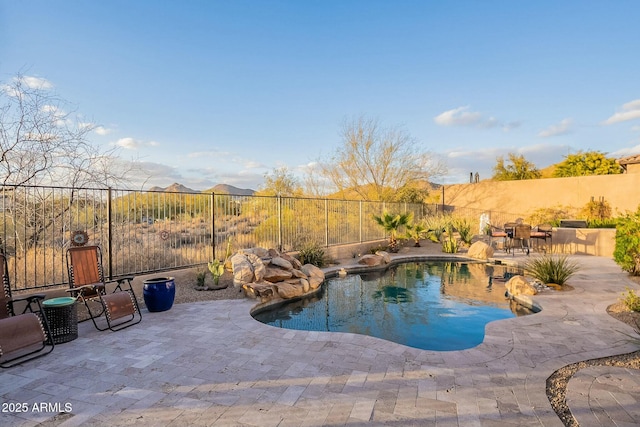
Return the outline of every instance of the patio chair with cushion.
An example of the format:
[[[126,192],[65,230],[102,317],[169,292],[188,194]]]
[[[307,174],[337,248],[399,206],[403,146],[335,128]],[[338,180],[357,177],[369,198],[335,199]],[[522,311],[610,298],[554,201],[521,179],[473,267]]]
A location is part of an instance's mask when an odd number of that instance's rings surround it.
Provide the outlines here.
[[[544,251],[547,252],[547,238],[549,241],[549,248],[552,248],[552,226],[549,224],[541,224],[534,227],[531,232],[531,239],[536,239],[536,250],[539,250],[539,241],[542,240],[545,242],[545,247]]]
[[[0,270],[3,290],[0,294],[0,367],[8,368],[45,355],[51,352],[55,345],[45,316],[41,305],[44,295],[31,295],[23,297],[12,298],[6,256],[0,253]],[[23,310],[16,314],[17,306],[24,304]]]
[[[506,231],[502,228],[497,227],[493,225],[489,224],[490,226],[489,234],[490,238],[490,246],[498,250],[498,242],[502,242],[502,249],[506,250],[507,246],[507,240],[508,236]]]
[[[102,265],[102,253],[99,246],[79,246],[69,248],[67,252],[67,264],[70,287],[69,292],[83,302],[90,318],[96,328],[101,331],[108,329],[115,331],[140,323],[142,317],[137,299],[132,286],[133,276],[124,277],[115,281],[105,282]],[[104,320],[97,321],[103,316]]]

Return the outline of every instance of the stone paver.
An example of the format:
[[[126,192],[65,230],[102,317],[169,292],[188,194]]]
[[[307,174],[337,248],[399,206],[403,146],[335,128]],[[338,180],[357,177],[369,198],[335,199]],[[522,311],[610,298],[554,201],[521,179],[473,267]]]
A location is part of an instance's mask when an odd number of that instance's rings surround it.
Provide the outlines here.
[[[572,292],[549,292],[534,298],[544,310],[534,315],[498,321],[487,325],[485,341],[474,349],[452,352],[424,351],[361,335],[284,330],[258,323],[249,316],[252,300],[217,301],[175,305],[170,311],[144,314],[143,323],[117,333],[96,331],[90,323],[81,323],[78,340],[56,346],[52,354],[0,373],[1,426],[57,425],[62,426],[142,425],[165,426],[290,426],[355,425],[420,426],[562,426],[545,395],[546,380],[556,369],[582,360],[631,352],[640,349],[633,330],[606,314],[606,306],[617,301],[627,286],[637,288],[612,260],[595,257],[576,257],[583,269],[570,282],[576,289]],[[604,367],[581,370],[569,383],[568,403],[584,426],[640,424],[640,374],[632,370]],[[26,404],[27,412],[16,412],[14,403]],[[60,407],[69,404],[70,411],[60,414]]]

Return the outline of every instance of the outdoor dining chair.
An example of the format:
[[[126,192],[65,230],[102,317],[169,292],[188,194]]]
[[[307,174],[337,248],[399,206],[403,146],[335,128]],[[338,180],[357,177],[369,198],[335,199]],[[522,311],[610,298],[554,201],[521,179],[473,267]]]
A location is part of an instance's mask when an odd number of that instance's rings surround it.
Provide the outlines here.
[[[34,295],[12,298],[8,269],[7,260],[4,254],[0,254],[0,272],[3,290],[0,294],[0,367],[8,368],[45,355],[51,352],[55,345],[46,317],[42,309],[41,302],[45,297],[44,295]],[[22,311],[17,313],[18,305],[25,305]]]
[[[539,241],[542,240],[545,242],[545,246],[544,250],[546,253],[547,249],[547,238],[549,241],[549,248],[553,248],[552,233],[552,226],[549,224],[540,224],[533,228],[531,232],[531,238],[536,240],[536,250],[538,251],[540,250],[539,245]]]
[[[514,257],[515,255],[515,250],[517,245],[524,252],[529,256],[530,250],[531,226],[527,224],[517,223],[512,227],[512,235],[510,239],[508,247],[511,252]]]
[[[68,248],[67,253],[67,264],[70,288],[69,292],[83,302],[96,329],[103,331],[107,329],[117,331],[136,324],[140,322],[142,318],[138,302],[132,286],[133,276],[124,277],[114,281],[106,282],[104,278],[102,262],[102,253],[99,246],[79,246]],[[99,319],[104,317],[104,321]]]

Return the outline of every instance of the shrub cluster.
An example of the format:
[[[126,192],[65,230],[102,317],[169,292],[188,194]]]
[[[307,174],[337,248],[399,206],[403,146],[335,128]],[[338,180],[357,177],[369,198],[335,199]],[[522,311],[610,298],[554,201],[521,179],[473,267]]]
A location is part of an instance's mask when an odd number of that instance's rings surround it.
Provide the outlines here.
[[[624,270],[635,276],[640,275],[640,206],[635,213],[627,213],[624,217],[619,218],[616,226],[615,247],[613,255],[615,262]]]
[[[308,242],[303,245],[299,250],[298,255],[299,259],[302,264],[312,264],[318,267],[323,267],[326,263],[326,259],[324,249],[318,244],[314,242]]]

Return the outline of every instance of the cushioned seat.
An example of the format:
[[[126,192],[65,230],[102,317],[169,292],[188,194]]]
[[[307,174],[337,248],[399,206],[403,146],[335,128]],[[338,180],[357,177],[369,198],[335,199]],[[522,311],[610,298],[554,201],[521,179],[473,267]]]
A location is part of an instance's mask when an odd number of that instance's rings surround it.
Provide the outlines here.
[[[5,369],[47,354],[51,352],[55,345],[40,302],[44,299],[44,295],[33,295],[17,298],[12,298],[7,265],[7,260],[4,254],[0,254],[0,273],[2,277],[3,290],[0,294],[0,366]],[[17,304],[26,304],[21,313],[15,314]]]

